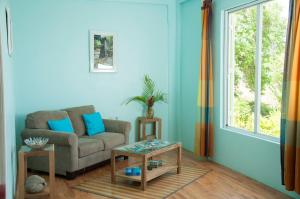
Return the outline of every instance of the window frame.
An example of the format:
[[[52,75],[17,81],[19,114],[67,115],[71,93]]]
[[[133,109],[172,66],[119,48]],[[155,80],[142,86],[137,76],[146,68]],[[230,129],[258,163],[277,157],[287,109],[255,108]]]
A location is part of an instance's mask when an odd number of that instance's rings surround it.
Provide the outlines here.
[[[221,87],[223,87],[224,97],[221,103],[223,106],[222,122],[221,127],[232,132],[240,133],[244,135],[278,143],[280,142],[280,138],[274,136],[263,134],[260,130],[259,124],[260,116],[260,101],[261,81],[258,79],[261,79],[262,55],[262,36],[263,28],[262,30],[263,12],[263,4],[273,0],[259,0],[244,4],[231,8],[224,10],[222,16],[224,34],[222,36],[223,38],[221,39],[223,48],[222,53],[223,57],[222,62],[224,74],[223,77],[223,81],[221,81]],[[229,63],[230,41],[230,26],[229,15],[234,12],[248,8],[256,5],[257,13],[257,19],[256,26],[258,31],[256,31],[256,38],[256,50],[255,61],[256,65],[255,74],[255,97],[254,120],[254,131],[249,131],[241,128],[235,127],[229,125],[230,111],[229,113],[230,101],[230,84],[229,86],[231,72],[230,71]]]

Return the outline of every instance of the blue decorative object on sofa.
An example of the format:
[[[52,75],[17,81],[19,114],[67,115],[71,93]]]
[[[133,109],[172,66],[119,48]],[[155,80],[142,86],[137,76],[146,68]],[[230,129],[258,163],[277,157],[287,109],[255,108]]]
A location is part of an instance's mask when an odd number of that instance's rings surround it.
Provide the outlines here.
[[[83,114],[82,116],[84,123],[86,127],[87,133],[90,137],[91,136],[104,132],[105,130],[104,124],[101,116],[99,112],[94,112],[96,113],[88,114]]]
[[[141,174],[141,168],[139,167],[128,167],[124,169],[124,171],[125,175],[130,176],[140,176]]]
[[[49,120],[47,121],[48,125],[51,130],[59,132],[74,133],[74,130],[71,122],[69,118],[66,117],[66,118],[59,120]]]

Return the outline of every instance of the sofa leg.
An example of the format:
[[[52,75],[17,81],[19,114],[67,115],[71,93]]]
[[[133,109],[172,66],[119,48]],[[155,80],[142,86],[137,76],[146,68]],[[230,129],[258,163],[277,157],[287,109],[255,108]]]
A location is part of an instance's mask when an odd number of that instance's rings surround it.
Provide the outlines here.
[[[65,176],[67,180],[71,180],[75,179],[77,175],[76,176],[76,172],[66,172],[66,176]]]

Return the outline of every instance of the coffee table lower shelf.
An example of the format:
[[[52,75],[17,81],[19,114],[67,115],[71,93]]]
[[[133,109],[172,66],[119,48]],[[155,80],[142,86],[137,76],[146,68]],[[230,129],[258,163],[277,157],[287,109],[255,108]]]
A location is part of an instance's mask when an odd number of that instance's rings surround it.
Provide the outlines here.
[[[116,178],[119,177],[134,181],[141,182],[141,190],[145,190],[147,186],[147,182],[172,170],[175,169],[177,170],[177,174],[181,174],[181,153],[182,149],[180,143],[169,143],[169,145],[164,146],[160,148],[154,149],[156,150],[147,151],[144,153],[139,153],[134,151],[128,150],[128,146],[119,147],[112,149],[111,160],[111,180],[112,184],[116,184]],[[122,170],[116,170],[116,156],[124,156],[133,157],[141,160],[142,164],[141,169],[141,176],[126,176]],[[148,160],[165,153],[170,151],[176,151],[177,155],[176,166],[172,164],[167,164],[152,170],[147,170]],[[144,141],[138,143],[142,145]]]
[[[166,173],[175,169],[177,169],[178,166],[177,165],[173,166],[169,165],[163,165],[163,166],[156,168],[155,168],[151,170],[147,170],[147,176],[146,181],[149,181]],[[120,170],[116,172],[116,176],[119,177],[129,180],[140,182],[142,181],[141,176],[129,176],[125,175],[123,170]]]
[[[25,194],[25,198],[28,199],[38,199],[43,197],[50,196],[50,191],[48,186],[46,189],[39,193],[31,193],[33,194],[27,193]]]

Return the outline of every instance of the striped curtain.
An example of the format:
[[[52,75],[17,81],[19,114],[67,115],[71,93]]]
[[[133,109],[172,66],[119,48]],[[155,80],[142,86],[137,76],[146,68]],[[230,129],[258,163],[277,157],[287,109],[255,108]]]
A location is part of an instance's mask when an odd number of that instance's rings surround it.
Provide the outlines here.
[[[281,158],[282,182],[288,191],[295,191],[300,194],[300,15],[300,0],[290,0],[290,5],[289,28],[288,32],[286,54],[284,76],[283,84],[282,107],[281,130],[281,136],[280,140],[281,144]]]
[[[197,120],[195,130],[195,155],[203,157],[211,157],[213,154],[213,120],[212,122],[213,116],[213,69],[212,62],[211,39],[211,18],[212,10],[211,6],[212,4],[212,0],[204,0],[202,8],[202,42],[201,57],[200,70],[199,81],[198,102],[197,104],[200,117]]]

